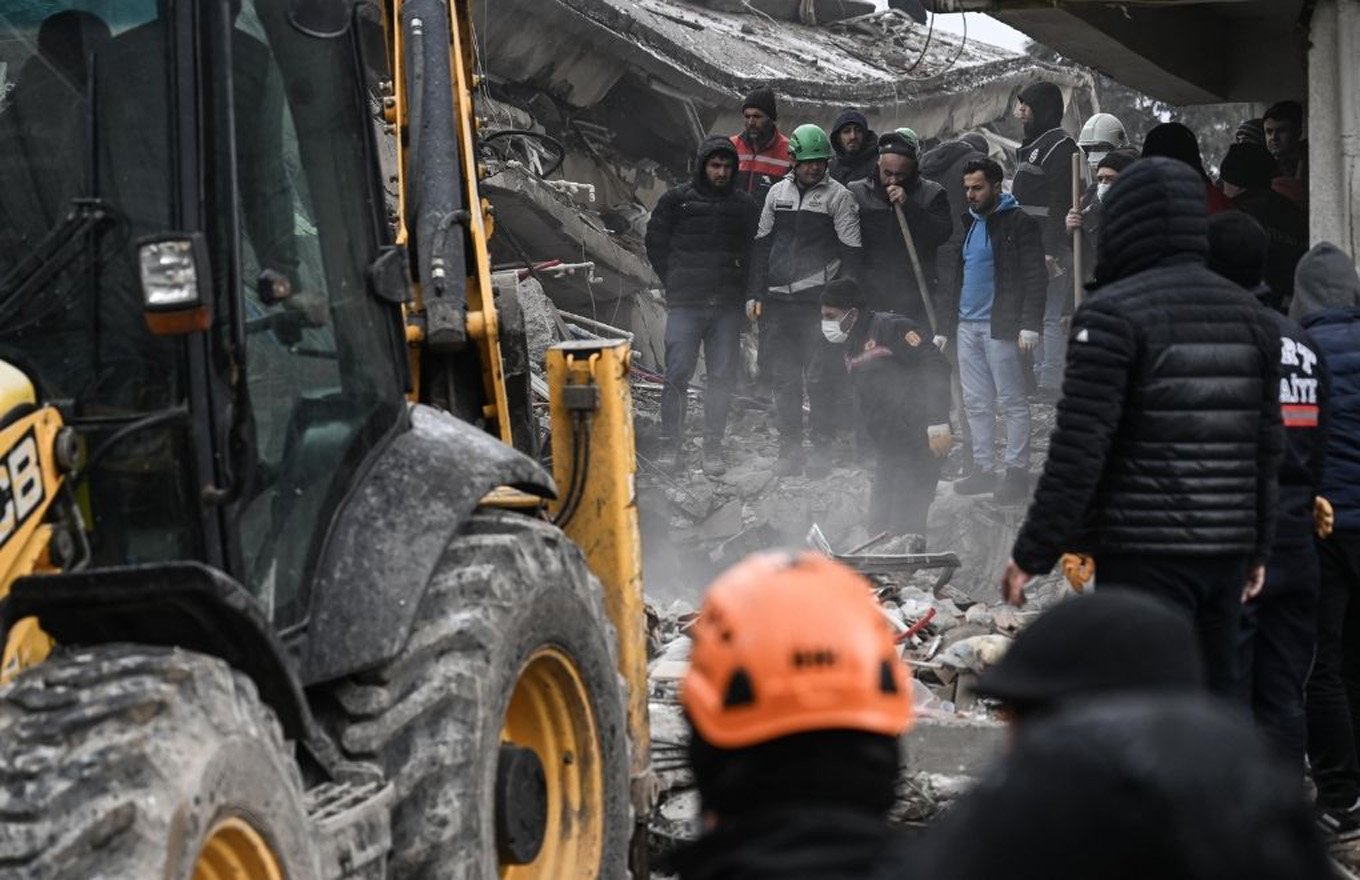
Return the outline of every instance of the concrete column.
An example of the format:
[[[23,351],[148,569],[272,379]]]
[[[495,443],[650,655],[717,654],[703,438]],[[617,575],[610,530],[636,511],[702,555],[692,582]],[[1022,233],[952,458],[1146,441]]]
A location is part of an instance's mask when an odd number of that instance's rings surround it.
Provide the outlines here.
[[[1319,0],[1311,22],[1311,47],[1308,58],[1308,113],[1310,212],[1312,242],[1331,241],[1355,257],[1360,257],[1360,225],[1356,219],[1360,206],[1360,68],[1355,64],[1360,55],[1360,0]]]

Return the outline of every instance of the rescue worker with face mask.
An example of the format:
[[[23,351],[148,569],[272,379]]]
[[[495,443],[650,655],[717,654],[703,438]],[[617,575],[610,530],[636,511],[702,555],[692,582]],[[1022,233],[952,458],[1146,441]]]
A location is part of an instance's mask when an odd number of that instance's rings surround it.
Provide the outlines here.
[[[838,279],[827,286],[821,296],[822,332],[826,339],[840,348],[857,398],[859,418],[875,452],[877,465],[871,489],[869,533],[925,535],[929,508],[935,494],[943,459],[953,446],[950,425],[950,362],[932,341],[929,329],[904,316],[868,310],[864,293],[853,279]]]
[[[897,838],[887,820],[899,772],[899,737],[912,725],[913,713],[911,677],[866,579],[839,563],[810,552],[769,552],[752,556],[721,575],[709,589],[692,631],[691,666],[681,685],[680,701],[691,729],[688,755],[701,802],[704,830],[700,839],[676,855],[680,880],[846,880],[868,876]]]

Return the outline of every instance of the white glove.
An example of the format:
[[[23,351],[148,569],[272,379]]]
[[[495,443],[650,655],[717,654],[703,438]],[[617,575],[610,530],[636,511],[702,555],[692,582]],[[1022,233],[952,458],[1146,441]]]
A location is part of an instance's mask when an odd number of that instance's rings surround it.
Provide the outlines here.
[[[945,351],[948,341],[947,337],[940,335],[934,335],[932,342],[941,352]]]
[[[1037,331],[1029,330],[1021,330],[1019,336],[1018,344],[1021,351],[1026,352],[1030,352],[1037,346],[1039,339],[1039,335]]]
[[[760,301],[754,299],[750,299],[746,301],[745,309],[748,320],[755,321],[761,314],[762,310]]]

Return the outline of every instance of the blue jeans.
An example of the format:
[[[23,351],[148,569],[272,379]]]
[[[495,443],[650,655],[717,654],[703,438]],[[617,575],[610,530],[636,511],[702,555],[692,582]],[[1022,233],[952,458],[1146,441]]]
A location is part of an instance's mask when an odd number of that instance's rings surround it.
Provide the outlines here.
[[[697,367],[701,346],[706,366],[706,390],[704,396],[704,441],[709,444],[720,443],[725,432],[739,357],[739,336],[746,322],[742,304],[716,306],[673,306],[668,311],[665,332],[665,376],[661,404],[661,435],[666,441],[677,442],[683,438],[689,384]]]
[[[971,434],[974,461],[980,471],[995,472],[995,419],[998,408],[1006,420],[1005,468],[1028,469],[1030,457],[1030,414],[1026,393],[1024,370],[1017,339],[996,340],[991,337],[990,321],[960,321],[957,334],[957,342],[963,403]]]

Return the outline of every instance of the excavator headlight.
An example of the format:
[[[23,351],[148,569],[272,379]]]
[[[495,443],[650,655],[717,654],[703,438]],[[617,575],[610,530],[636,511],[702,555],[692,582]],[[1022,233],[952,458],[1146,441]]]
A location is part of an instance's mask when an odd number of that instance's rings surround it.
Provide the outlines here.
[[[161,335],[183,334],[206,329],[210,323],[210,278],[205,241],[199,233],[171,233],[142,239],[136,244],[146,321],[152,332]]]

